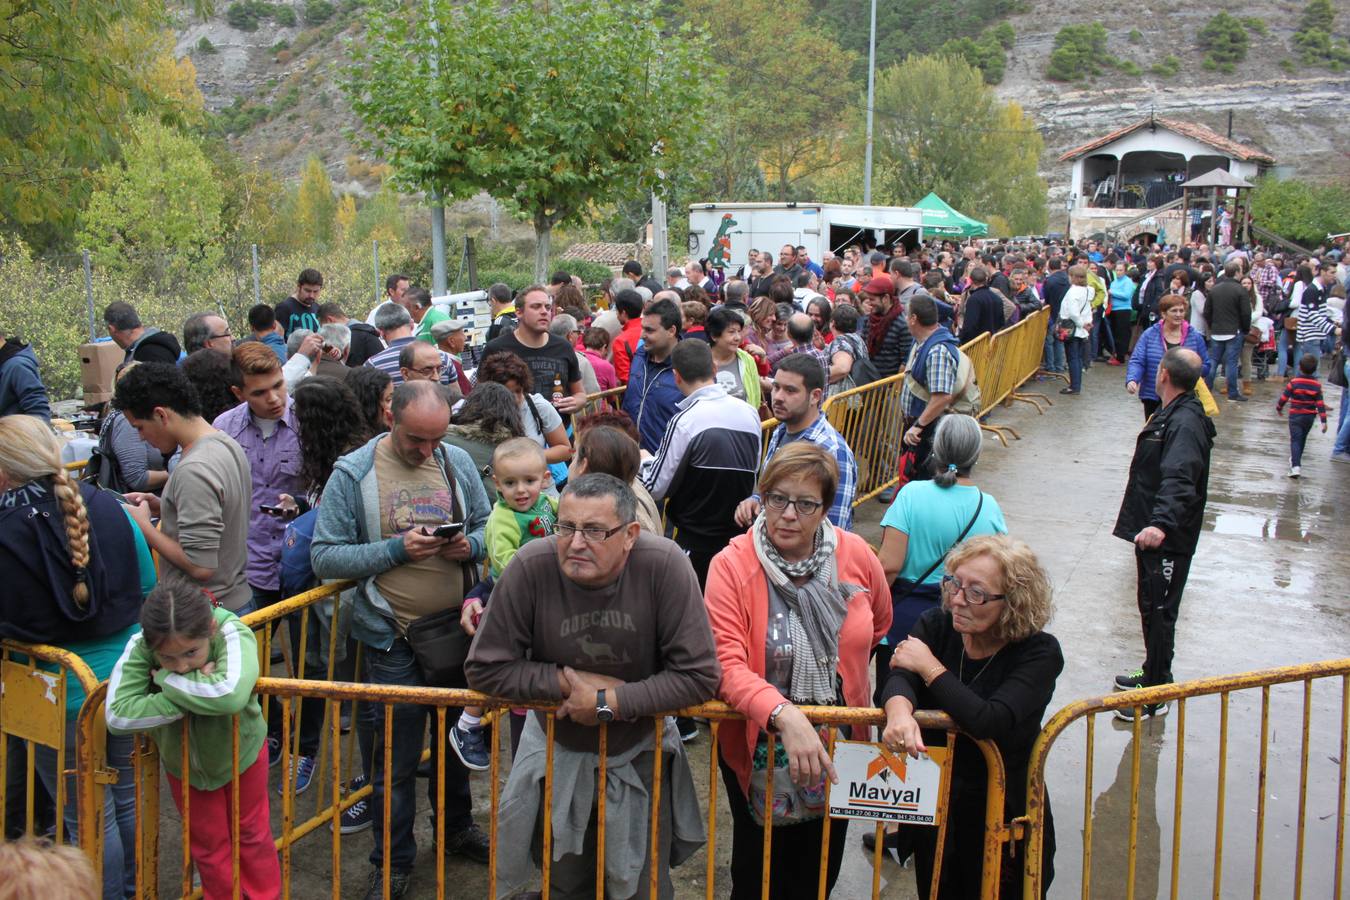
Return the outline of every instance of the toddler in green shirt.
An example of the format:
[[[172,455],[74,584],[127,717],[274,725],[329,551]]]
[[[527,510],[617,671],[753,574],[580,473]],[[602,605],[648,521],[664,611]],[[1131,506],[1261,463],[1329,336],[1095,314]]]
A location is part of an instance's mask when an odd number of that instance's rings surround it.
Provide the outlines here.
[[[498,497],[489,516],[484,533],[489,573],[495,581],[523,543],[552,534],[557,516],[557,500],[542,493],[548,478],[548,465],[543,449],[532,439],[521,437],[508,440],[497,446],[492,457],[492,474]],[[450,735],[450,744],[466,767],[480,771],[490,769],[490,757],[481,722],[482,707],[465,707]]]

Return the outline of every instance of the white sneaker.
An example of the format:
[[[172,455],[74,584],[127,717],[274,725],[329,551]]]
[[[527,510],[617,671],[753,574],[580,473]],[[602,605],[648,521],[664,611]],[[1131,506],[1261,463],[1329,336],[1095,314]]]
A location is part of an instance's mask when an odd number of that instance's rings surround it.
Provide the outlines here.
[[[1295,479],[1299,479],[1301,472],[1301,467],[1297,466],[1291,466],[1289,472],[1289,477]]]

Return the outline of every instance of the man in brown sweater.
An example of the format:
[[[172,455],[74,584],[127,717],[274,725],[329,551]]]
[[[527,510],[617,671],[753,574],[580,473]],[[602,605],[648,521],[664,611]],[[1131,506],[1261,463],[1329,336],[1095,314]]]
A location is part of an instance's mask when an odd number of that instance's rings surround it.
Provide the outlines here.
[[[672,541],[640,532],[632,490],[613,476],[590,473],[569,484],[560,503],[555,536],[524,544],[496,583],[464,670],[471,688],[500,697],[562,702],[556,714],[553,784],[569,785],[552,799],[554,854],[551,885],[560,896],[595,896],[595,826],[567,829],[566,824],[590,822],[595,798],[599,724],[607,723],[606,818],[627,827],[607,829],[606,884],[620,897],[626,885],[646,884],[650,785],[654,752],[654,715],[712,699],[721,677],[710,627],[694,572],[682,551]],[[503,796],[498,836],[534,834],[534,841],[498,840],[501,879],[508,884],[530,878],[528,850],[538,864],[541,843],[546,721],[550,713],[535,712],[527,724]],[[676,866],[703,843],[702,820],[687,763],[671,721],[663,731],[661,894],[671,889],[667,864]]]

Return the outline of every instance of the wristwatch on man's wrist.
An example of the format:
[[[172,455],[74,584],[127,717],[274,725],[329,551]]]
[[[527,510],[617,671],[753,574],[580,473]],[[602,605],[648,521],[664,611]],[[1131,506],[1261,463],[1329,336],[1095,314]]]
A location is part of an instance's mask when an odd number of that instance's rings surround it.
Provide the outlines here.
[[[615,717],[615,714],[612,708],[607,704],[605,693],[605,689],[598,689],[596,695],[596,712],[597,720],[604,723],[612,722]]]

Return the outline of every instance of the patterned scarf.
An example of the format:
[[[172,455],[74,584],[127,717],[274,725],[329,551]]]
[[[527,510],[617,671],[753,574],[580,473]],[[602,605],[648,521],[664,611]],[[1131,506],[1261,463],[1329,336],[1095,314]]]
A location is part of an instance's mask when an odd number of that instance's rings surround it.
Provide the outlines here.
[[[801,648],[794,654],[790,690],[791,699],[800,704],[835,705],[841,702],[837,676],[839,639],[849,600],[862,587],[838,582],[835,552],[838,541],[833,526],[824,520],[815,536],[812,555],[800,561],[789,563],[784,559],[767,535],[766,519],[761,512],[752,529],[752,537],[758,559],[772,586],[784,596],[789,607],[789,635],[795,648]],[[811,580],[799,587],[791,579],[809,576]]]

